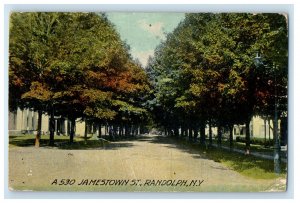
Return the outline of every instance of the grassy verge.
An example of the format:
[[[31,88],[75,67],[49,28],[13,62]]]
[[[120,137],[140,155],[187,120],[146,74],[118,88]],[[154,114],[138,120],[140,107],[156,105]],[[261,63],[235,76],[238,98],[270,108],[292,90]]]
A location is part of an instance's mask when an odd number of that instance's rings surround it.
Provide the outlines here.
[[[258,152],[263,152],[267,153],[269,152],[273,152],[273,146],[269,147],[265,147],[264,145],[252,144],[251,145],[251,150]],[[241,142],[237,142],[235,141],[234,140],[233,145],[234,148],[244,150],[245,148],[245,143]],[[222,141],[222,145],[228,147],[230,146],[230,143],[227,139],[226,141]],[[213,143],[216,144],[217,144],[217,140],[213,140]]]
[[[71,145],[69,142],[69,136],[61,136],[55,135],[54,138],[55,147],[59,148],[60,149],[86,149],[104,147],[106,146],[108,142],[96,139],[91,136],[88,136],[86,140],[84,137],[74,137],[74,141]],[[33,147],[35,143],[35,135],[27,134],[24,135],[10,136],[9,137],[9,147]],[[40,141],[40,146],[43,147],[48,147],[49,145],[49,135],[42,135]]]
[[[266,155],[270,155],[272,156],[274,152],[274,146],[267,146],[267,147],[263,145],[257,144],[251,144],[250,147],[250,152],[254,152],[261,153]],[[233,148],[236,149],[241,150],[245,150],[245,143],[241,142],[238,142],[234,141],[233,144]],[[226,141],[222,141],[222,146],[228,147],[229,149],[230,145],[230,143],[227,139]],[[286,157],[286,153],[285,151],[281,151],[281,157],[285,158]],[[217,145],[217,140],[213,140],[213,143]]]
[[[274,173],[274,165],[273,160],[268,160],[261,158],[255,157],[251,155],[247,155],[235,152],[231,152],[226,150],[213,147],[211,148],[207,148],[198,144],[190,143],[185,141],[179,140],[175,140],[176,144],[180,147],[189,148],[201,156],[215,161],[223,164],[235,171],[236,171],[245,176],[256,179],[266,179],[285,178],[287,170],[287,163],[281,163],[281,173],[278,175]]]
[[[281,165],[282,171],[280,175],[276,175],[274,172],[274,165],[273,161],[255,157],[250,155],[246,155],[237,153],[229,152],[222,150],[214,148],[211,149],[203,151],[204,154],[206,152],[207,157],[217,162],[219,162],[240,173],[243,175],[253,178],[258,179],[272,179],[280,177],[285,177],[286,173],[286,164],[282,163]]]

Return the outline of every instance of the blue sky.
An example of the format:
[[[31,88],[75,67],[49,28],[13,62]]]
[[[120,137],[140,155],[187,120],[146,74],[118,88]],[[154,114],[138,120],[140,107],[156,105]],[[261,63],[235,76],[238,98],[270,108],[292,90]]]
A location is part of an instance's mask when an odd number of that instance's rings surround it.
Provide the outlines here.
[[[153,55],[155,47],[162,41],[166,38],[166,33],[172,32],[179,22],[184,19],[184,13],[130,13],[132,12],[122,13],[117,12],[115,13],[107,13],[108,19],[115,25],[118,32],[120,33],[121,39],[130,45],[131,51],[133,58],[138,58],[141,63],[145,66],[147,62],[149,56]]]

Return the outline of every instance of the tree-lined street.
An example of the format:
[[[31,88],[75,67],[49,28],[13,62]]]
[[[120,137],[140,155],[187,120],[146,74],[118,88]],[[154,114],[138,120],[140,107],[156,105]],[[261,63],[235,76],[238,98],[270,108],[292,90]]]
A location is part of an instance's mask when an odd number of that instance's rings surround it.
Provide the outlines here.
[[[202,14],[187,14],[185,20],[180,23],[173,33],[167,35],[167,39],[157,47],[154,57],[150,59],[146,70],[154,88],[152,104],[155,121],[164,127],[167,134],[172,134],[178,137],[180,128],[182,137],[187,136],[192,140],[199,136],[202,144],[206,143],[205,126],[218,127],[218,145],[222,143],[222,135],[224,130],[230,133],[229,139],[232,147],[233,135],[233,126],[237,124],[244,124],[246,128],[246,143],[245,150],[249,154],[250,146],[250,123],[253,116],[271,118],[276,125],[278,118],[284,119],[287,115],[287,76],[288,66],[287,19],[281,14],[255,14],[247,13],[243,14],[229,13],[214,14],[210,13]],[[212,145],[212,131],[209,130],[208,143]],[[274,134],[279,130],[277,125],[273,128]],[[264,57],[257,61],[258,54]],[[276,120],[273,112],[277,113]]]
[[[141,19],[138,22],[141,27],[161,39],[147,65],[142,65],[138,58],[133,58],[130,45],[122,38],[120,30],[109,19],[107,13],[21,12],[13,12],[10,17],[9,48],[9,108],[15,127],[19,121],[23,124],[34,123],[33,115],[37,113],[37,126],[30,130],[27,125],[9,136],[10,146],[9,153],[10,187],[15,189],[44,190],[156,191],[285,191],[285,181],[287,170],[287,164],[281,162],[281,145],[287,148],[288,126],[288,20],[286,15],[275,13],[187,13],[172,32],[164,33],[162,28],[163,22],[147,23]],[[59,186],[53,180],[72,179],[76,182],[83,179],[143,180],[133,187],[93,187],[89,186],[84,188],[80,185]],[[197,180],[200,185],[196,187],[185,186],[157,187],[146,185],[155,179],[164,180]],[[264,135],[264,139],[255,137],[253,131],[254,117],[264,119],[264,125],[260,126],[260,136]],[[83,136],[78,133],[77,122],[84,125]],[[263,153],[273,156],[273,160],[264,159]],[[234,137],[235,127],[239,128],[239,137]],[[58,125],[64,125],[64,131],[58,130]],[[46,131],[42,133],[42,125],[48,126]],[[17,116],[17,112],[21,112],[23,121]],[[47,117],[47,121],[42,124],[42,117]],[[266,139],[268,122],[269,140]],[[251,156],[252,150],[257,156]],[[272,130],[273,139],[269,138]]]

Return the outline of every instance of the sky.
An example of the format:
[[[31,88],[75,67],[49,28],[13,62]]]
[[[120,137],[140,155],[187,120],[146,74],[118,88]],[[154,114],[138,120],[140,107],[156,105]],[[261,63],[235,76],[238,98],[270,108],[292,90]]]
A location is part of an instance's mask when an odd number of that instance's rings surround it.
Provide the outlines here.
[[[184,13],[134,13],[128,12],[126,13],[107,13],[108,18],[115,26],[120,35],[121,39],[127,43],[130,47],[130,52],[134,59],[137,58],[142,64],[145,68],[149,56],[153,56],[155,48],[162,41],[166,39],[166,34],[172,32],[176,28],[180,21],[184,20]]]

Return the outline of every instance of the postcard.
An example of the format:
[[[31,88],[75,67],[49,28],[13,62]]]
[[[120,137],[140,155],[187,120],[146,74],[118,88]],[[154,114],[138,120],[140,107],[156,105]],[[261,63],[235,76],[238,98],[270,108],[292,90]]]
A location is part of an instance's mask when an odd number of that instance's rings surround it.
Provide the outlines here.
[[[242,13],[108,12],[11,12],[9,19],[9,169],[8,183],[10,191],[78,191],[111,192],[285,192],[287,188],[288,110],[288,15],[281,13]]]

